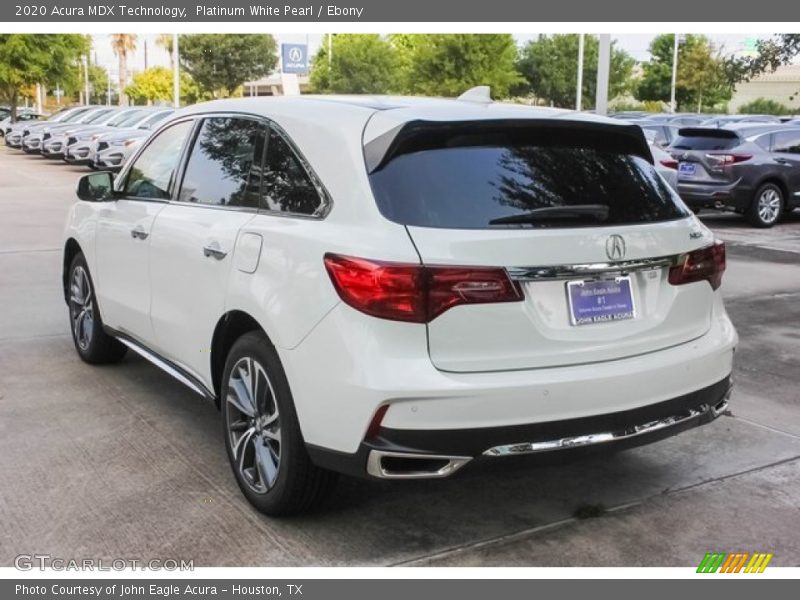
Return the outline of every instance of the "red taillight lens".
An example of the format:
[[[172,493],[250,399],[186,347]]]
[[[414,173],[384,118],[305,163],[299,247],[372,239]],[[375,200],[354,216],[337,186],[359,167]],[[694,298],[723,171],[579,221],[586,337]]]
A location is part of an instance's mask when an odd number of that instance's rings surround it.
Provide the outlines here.
[[[707,158],[717,163],[717,166],[726,166],[746,161],[751,159],[753,155],[749,154],[723,153],[717,154],[712,153],[706,155]]]
[[[682,264],[672,267],[669,272],[668,282],[673,285],[680,285],[700,281],[708,281],[714,291],[721,286],[722,277],[726,267],[726,256],[724,242],[718,240],[712,245],[689,253]]]
[[[661,165],[667,168],[673,169],[677,169],[678,167],[678,161],[673,159],[663,159],[659,161]]]
[[[458,305],[520,301],[523,297],[521,290],[509,277],[503,268],[431,266],[378,261],[328,254],[324,258],[326,268],[339,295],[345,303],[364,313],[384,319],[422,323],[429,322],[447,310]]]

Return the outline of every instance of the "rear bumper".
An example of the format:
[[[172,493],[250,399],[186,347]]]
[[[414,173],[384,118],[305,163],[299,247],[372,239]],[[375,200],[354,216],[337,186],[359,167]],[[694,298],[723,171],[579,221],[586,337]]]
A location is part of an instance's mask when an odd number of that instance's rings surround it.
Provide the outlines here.
[[[336,306],[296,348],[277,348],[290,384],[304,440],[319,463],[333,466],[327,456],[338,456],[339,470],[366,472],[366,447],[407,448],[431,453],[454,452],[473,458],[495,446],[563,438],[559,423],[575,424],[586,418],[606,419],[610,415],[636,415],[629,425],[641,425],[638,411],[680,398],[689,403],[716,405],[713,389],[699,397],[692,395],[730,377],[737,336],[716,292],[710,328],[704,335],[688,343],[637,356],[588,364],[524,370],[468,373],[452,373],[435,369],[428,355],[425,327],[365,317],[344,304]],[[379,441],[364,439],[377,410],[386,405]],[[580,428],[564,435],[581,435]]]
[[[725,411],[731,390],[730,377],[726,377],[710,386],[663,402],[634,409],[588,417],[515,426],[449,430],[402,430],[382,428],[374,438],[363,441],[355,454],[340,453],[311,446],[309,452],[315,463],[323,467],[351,475],[388,479],[440,478],[449,476],[473,460],[490,460],[495,458],[566,451],[576,452],[598,450],[615,451],[652,443],[713,421]]]
[[[720,210],[746,210],[751,202],[755,190],[740,179],[731,184],[719,184],[678,181],[678,191],[680,196],[687,205],[692,208],[714,208]]]

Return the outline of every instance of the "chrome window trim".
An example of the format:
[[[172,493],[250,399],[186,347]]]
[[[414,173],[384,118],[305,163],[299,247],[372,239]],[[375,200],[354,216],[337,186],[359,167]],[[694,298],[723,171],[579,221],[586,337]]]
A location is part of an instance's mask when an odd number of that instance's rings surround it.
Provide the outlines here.
[[[267,126],[267,139],[265,144],[264,161],[265,165],[269,143],[269,131],[274,128],[295,154],[320,195],[321,203],[318,213],[310,215],[302,213],[276,211],[260,207],[256,210],[249,207],[242,207],[262,215],[323,221],[330,213],[334,205],[332,197],[313,168],[293,140],[280,125],[268,116],[244,111],[210,111],[208,112],[196,112],[171,119],[167,116],[167,121],[163,122],[160,127],[151,134],[147,144],[164,129],[180,121],[187,120],[196,120],[196,129],[190,133],[192,146],[197,133],[197,123],[201,123],[203,119],[217,117],[233,117],[250,118],[264,122]],[[189,157],[188,153],[191,146],[186,144],[183,151],[179,168],[179,179],[182,183],[184,171]],[[202,205],[182,202],[177,200],[178,189],[175,189],[171,199],[165,202],[183,205],[196,206]],[[144,144],[129,162],[130,165],[144,149]],[[219,209],[228,209],[228,207],[215,207]],[[264,188],[262,184],[262,198]],[[123,175],[121,171],[119,178]]]

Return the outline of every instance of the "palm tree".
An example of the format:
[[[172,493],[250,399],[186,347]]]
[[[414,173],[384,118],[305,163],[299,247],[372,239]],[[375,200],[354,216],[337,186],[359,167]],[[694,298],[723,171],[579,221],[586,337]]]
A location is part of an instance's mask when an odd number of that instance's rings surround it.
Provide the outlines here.
[[[118,56],[119,62],[119,106],[128,106],[128,98],[124,91],[127,84],[127,63],[128,55],[136,50],[137,38],[138,36],[134,34],[110,34],[112,51]]]
[[[156,44],[164,49],[169,55],[170,65],[170,69],[174,71],[174,59],[173,38],[173,34],[158,34],[156,38]]]

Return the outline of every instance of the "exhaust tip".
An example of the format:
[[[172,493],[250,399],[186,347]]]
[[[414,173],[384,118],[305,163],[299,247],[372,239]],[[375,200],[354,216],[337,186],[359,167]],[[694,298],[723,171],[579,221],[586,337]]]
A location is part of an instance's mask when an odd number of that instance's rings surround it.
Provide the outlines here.
[[[470,461],[473,457],[420,454],[372,450],[368,456],[367,465],[367,472],[370,476],[382,479],[415,479],[442,478],[450,476]]]

